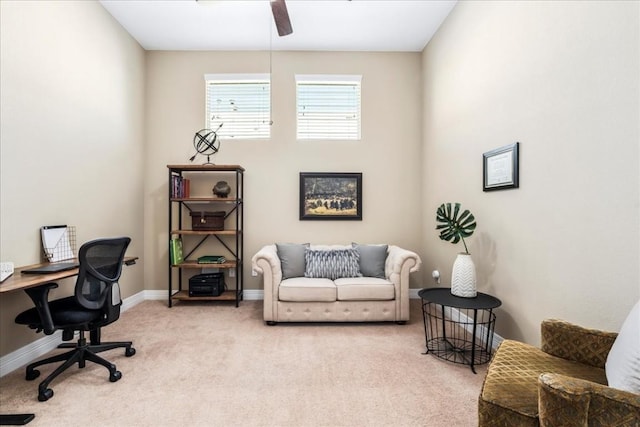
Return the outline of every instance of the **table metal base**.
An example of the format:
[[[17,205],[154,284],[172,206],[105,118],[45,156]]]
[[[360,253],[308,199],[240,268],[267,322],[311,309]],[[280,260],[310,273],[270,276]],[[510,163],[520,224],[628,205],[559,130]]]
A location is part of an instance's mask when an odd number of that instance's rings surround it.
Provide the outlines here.
[[[495,298],[485,294],[478,295],[481,298],[463,298],[451,296],[447,289],[441,288],[432,288],[421,291],[423,317],[425,330],[426,350],[425,354],[432,354],[437,357],[450,362],[469,365],[473,373],[476,373],[475,366],[489,362],[492,354],[492,347],[496,316],[493,312],[492,308],[500,305],[500,301]]]

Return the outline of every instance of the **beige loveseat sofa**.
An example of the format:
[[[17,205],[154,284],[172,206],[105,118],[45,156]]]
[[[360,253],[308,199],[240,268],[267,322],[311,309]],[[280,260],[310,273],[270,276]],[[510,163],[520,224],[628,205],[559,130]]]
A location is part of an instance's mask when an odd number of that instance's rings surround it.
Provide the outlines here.
[[[409,274],[418,270],[422,262],[416,253],[391,245],[320,245],[298,244],[275,244],[263,247],[252,258],[252,269],[263,275],[264,295],[264,320],[271,325],[280,322],[346,322],[391,321],[403,323],[409,320]]]

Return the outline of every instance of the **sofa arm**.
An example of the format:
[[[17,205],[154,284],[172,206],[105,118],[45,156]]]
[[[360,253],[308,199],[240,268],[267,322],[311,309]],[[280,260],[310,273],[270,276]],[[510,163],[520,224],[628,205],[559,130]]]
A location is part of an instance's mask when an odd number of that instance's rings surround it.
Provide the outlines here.
[[[638,426],[640,422],[640,395],[617,389],[581,379],[552,373],[544,373],[538,377],[538,404],[540,425],[544,427],[574,425]]]
[[[385,277],[394,284],[396,298],[396,305],[397,321],[408,321],[410,316],[409,297],[409,274],[419,270],[421,263],[420,257],[416,253],[396,246],[388,245],[388,254],[385,263]]]
[[[541,347],[542,351],[555,356],[600,368],[604,368],[607,356],[617,336],[617,333],[585,328],[562,320],[552,319],[545,319],[541,325]]]
[[[281,276],[281,265],[279,257],[278,257],[276,245],[268,245],[261,248],[252,258],[252,269],[261,274],[274,273],[278,272]]]
[[[276,245],[267,245],[260,249],[252,258],[252,269],[258,273],[263,275],[264,304],[264,321],[273,321],[276,312],[275,307],[278,297],[278,287],[282,279],[282,273],[280,260],[277,253],[277,249]]]
[[[396,246],[390,245],[388,248],[388,255],[385,262],[385,276],[391,280],[391,279],[394,274],[401,275],[403,268],[406,268],[408,273],[419,271],[421,264],[421,259],[416,253]]]

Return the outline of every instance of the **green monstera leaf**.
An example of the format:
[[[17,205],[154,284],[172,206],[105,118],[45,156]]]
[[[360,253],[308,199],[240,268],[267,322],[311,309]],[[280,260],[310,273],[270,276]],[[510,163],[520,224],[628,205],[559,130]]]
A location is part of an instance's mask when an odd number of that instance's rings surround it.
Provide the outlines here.
[[[475,217],[471,214],[469,210],[465,210],[460,213],[461,207],[460,203],[444,203],[437,209],[436,216],[437,223],[436,230],[441,230],[439,239],[449,241],[453,244],[457,244],[461,240],[465,248],[465,253],[469,253],[464,238],[472,235],[476,227]]]

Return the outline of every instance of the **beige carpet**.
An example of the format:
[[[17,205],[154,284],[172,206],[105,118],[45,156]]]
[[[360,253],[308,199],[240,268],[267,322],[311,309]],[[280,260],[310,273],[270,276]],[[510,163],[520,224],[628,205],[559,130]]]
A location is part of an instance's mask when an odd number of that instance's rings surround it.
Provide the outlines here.
[[[262,301],[245,301],[236,309],[232,304],[178,303],[170,310],[163,301],[146,301],[123,313],[119,321],[103,330],[104,341],[132,339],[138,354],[126,359],[123,349],[103,353],[124,374],[120,381],[110,384],[106,368],[89,363],[85,369],[72,368],[50,384],[55,395],[47,402],[37,402],[37,381],[24,381],[24,369],[17,370],[0,379],[0,412],[20,413],[33,412],[37,416],[29,426],[342,426],[477,426],[477,399],[487,366],[479,366],[475,376],[467,366],[452,364],[423,353],[425,341],[419,300],[412,300],[412,319],[407,325],[385,324],[281,324],[272,327],[262,324]],[[41,378],[45,377],[53,368],[43,367]]]

